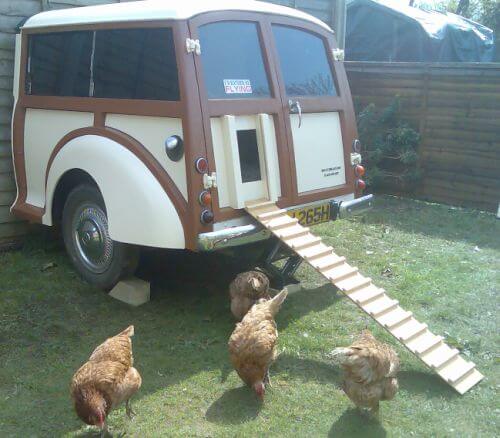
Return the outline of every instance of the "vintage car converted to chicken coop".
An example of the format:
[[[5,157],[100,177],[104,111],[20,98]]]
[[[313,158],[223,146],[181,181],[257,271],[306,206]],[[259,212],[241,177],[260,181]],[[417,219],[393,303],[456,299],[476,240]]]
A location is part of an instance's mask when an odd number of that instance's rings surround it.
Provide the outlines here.
[[[351,95],[333,32],[322,22],[298,10],[247,0],[199,2],[194,0],[160,1],[147,1],[44,12],[20,24],[16,42],[13,131],[13,152],[18,193],[12,210],[17,216],[50,226],[61,222],[66,247],[78,271],[90,282],[108,289],[135,267],[138,246],[200,250],[210,250],[267,239],[271,235],[242,209],[246,202],[259,199],[273,201],[305,224],[319,223],[368,205],[369,197],[355,199],[364,186]]]

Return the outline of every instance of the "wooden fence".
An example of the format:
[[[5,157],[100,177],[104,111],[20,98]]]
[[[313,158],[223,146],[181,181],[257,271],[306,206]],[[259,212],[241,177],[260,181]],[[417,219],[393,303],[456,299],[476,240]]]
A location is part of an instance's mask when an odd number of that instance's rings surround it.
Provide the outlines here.
[[[419,197],[434,201],[492,211],[497,211],[500,195],[500,64],[458,63],[446,64],[352,62],[345,62],[353,97],[358,107],[363,107],[373,102],[379,109],[387,106],[396,95],[400,95],[402,116],[421,133],[421,143],[419,147],[420,162],[423,170],[423,179],[417,191]]]

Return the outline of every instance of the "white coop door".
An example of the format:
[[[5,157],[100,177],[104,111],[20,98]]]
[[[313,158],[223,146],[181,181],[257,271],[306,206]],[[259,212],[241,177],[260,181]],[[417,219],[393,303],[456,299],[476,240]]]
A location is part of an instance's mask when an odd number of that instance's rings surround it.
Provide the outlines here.
[[[339,116],[338,112],[326,112],[324,113],[310,113],[301,115],[303,119],[299,121],[299,116],[295,114],[290,114],[290,120],[292,132],[296,167],[297,185],[299,194],[310,191],[325,189],[345,184],[346,180],[345,175],[342,136]]]
[[[279,175],[274,126],[271,116],[267,114],[260,114],[255,116],[238,116],[226,115],[216,119],[212,119],[212,128],[214,149],[218,177],[219,207],[243,208],[246,202],[261,199],[277,200],[279,195]]]

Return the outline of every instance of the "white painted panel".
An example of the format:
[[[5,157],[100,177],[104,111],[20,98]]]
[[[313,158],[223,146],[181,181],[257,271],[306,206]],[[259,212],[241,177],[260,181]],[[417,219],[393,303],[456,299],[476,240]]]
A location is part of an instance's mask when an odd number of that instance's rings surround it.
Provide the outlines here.
[[[38,109],[26,109],[24,146],[27,186],[27,203],[42,208],[45,206],[45,179],[47,166],[50,155],[57,144],[65,135],[74,130],[93,125],[93,114],[89,113],[70,111],[40,110]]]
[[[266,114],[247,116],[236,116],[228,115],[217,118],[211,118],[212,141],[216,166],[218,186],[219,207],[243,208],[246,201],[264,198],[268,198],[268,173],[271,168],[270,176],[272,184],[273,196],[277,198],[281,193],[280,186],[280,178],[276,146],[276,135],[272,118]],[[261,180],[247,183],[242,182],[240,163],[237,140],[237,131],[255,129],[257,133],[257,138],[261,176]]]
[[[105,125],[119,130],[131,136],[143,145],[158,161],[167,172],[183,195],[187,201],[187,183],[185,159],[184,156],[180,161],[176,162],[169,159],[165,151],[165,140],[170,136],[177,135],[183,138],[182,123],[181,119],[173,118],[111,114],[107,114]]]
[[[123,146],[107,138],[93,135],[88,135],[73,139],[64,146],[56,156],[50,170],[47,183],[47,193],[52,194],[60,178],[66,171],[76,167],[89,173],[96,182],[103,196],[107,212],[111,238],[121,242],[163,248],[185,248],[184,234],[182,224],[173,204],[161,186],[145,165],[136,156]],[[42,220],[44,224],[51,225],[52,196],[48,196],[47,210]]]
[[[340,120],[337,112],[327,112],[323,113],[311,113],[303,114],[300,129],[298,114],[291,114],[290,119],[292,130],[298,188],[299,193],[342,185],[346,183],[345,175],[344,156]]]
[[[259,114],[259,126],[258,133],[261,139],[264,151],[265,166],[267,175],[267,179],[269,196],[269,200],[276,202],[281,194],[281,186],[279,164],[278,157],[276,136],[273,117],[268,114]]]
[[[232,192],[235,183],[230,183],[232,180],[229,173],[230,169],[227,162],[226,150],[224,144],[221,118],[218,117],[210,119],[214,157],[216,165],[217,181],[217,189],[219,204],[219,208],[230,207],[230,198],[235,195]]]

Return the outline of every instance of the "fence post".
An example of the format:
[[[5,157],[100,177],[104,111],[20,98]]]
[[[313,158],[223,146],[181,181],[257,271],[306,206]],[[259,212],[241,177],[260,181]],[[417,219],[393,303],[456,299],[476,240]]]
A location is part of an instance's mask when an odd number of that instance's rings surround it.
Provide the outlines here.
[[[346,0],[332,0],[332,14],[331,23],[336,35],[336,38],[339,48],[344,49],[345,47],[346,18]]]

